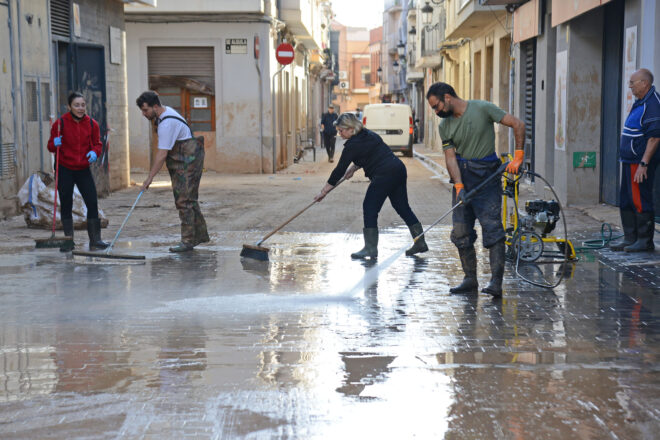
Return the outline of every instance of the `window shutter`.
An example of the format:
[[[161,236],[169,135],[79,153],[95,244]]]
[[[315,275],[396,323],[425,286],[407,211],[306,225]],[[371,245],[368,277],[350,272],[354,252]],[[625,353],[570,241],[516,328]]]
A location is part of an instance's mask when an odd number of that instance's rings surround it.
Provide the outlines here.
[[[148,47],[147,51],[148,61],[148,75],[172,76],[189,78],[203,83],[215,90],[214,83],[215,74],[214,51],[214,47]]]
[[[50,5],[50,13],[51,31],[52,35],[66,38],[70,38],[70,10],[71,12],[70,0],[51,0]]]
[[[522,114],[525,125],[525,141],[524,145],[525,159],[529,169],[534,170],[534,143],[535,101],[535,59],[536,39],[532,39],[521,44],[521,51],[524,53],[523,80],[524,105]]]

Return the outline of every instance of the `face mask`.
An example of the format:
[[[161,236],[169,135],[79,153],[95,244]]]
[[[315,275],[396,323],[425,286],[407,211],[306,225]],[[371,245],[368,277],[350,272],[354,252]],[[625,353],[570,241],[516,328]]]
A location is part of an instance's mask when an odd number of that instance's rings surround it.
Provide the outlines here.
[[[447,118],[451,116],[453,116],[454,112],[452,111],[454,110],[446,111],[442,110],[444,111],[438,111],[437,110],[436,115],[442,118]]]

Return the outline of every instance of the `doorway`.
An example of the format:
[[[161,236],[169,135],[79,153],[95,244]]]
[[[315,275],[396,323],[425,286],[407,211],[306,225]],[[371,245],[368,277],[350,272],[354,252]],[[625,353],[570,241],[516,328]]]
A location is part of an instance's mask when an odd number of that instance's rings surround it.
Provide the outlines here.
[[[608,30],[603,36],[603,54],[602,106],[601,111],[602,118],[601,127],[600,201],[615,206],[619,206],[620,168],[618,151],[621,126],[621,87],[624,83],[622,77],[624,0],[616,0],[605,5],[604,28]]]

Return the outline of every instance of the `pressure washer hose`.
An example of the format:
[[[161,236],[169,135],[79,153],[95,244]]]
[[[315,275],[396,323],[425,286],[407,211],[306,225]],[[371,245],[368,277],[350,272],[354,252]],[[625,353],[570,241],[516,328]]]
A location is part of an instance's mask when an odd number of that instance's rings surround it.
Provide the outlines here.
[[[515,269],[515,272],[518,277],[524,281],[537,287],[552,289],[556,288],[563,280],[565,272],[564,267],[568,262],[568,249],[569,251],[567,228],[566,220],[560,200],[553,187],[545,178],[534,172],[528,170],[524,170],[520,173],[536,177],[542,180],[550,189],[558,204],[564,229],[564,258],[562,263],[562,268],[559,278],[555,284],[535,282],[525,277],[519,272],[520,256],[520,252],[517,253]],[[514,203],[516,212],[518,215],[518,206],[514,197]],[[516,236],[517,229],[513,233],[514,238]],[[515,178],[517,182],[522,176]],[[505,176],[506,179],[513,180],[506,176]]]

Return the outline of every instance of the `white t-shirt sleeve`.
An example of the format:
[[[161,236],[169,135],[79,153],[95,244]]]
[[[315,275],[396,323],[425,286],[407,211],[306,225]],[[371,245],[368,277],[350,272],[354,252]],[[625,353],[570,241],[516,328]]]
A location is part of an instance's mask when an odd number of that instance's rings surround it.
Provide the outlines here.
[[[175,120],[171,119],[167,119],[160,122],[158,126],[158,149],[167,150],[171,150],[173,147],[177,139],[179,128],[179,123]]]

